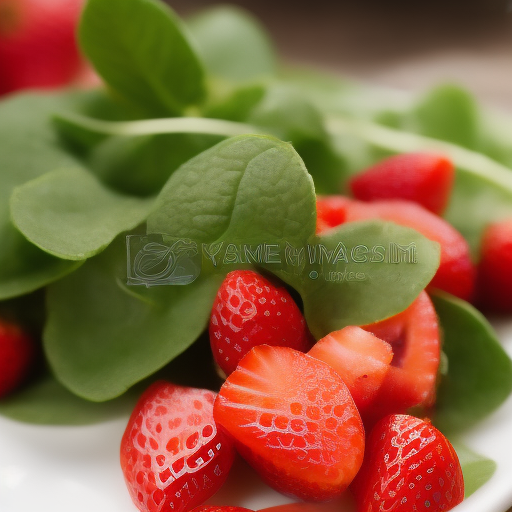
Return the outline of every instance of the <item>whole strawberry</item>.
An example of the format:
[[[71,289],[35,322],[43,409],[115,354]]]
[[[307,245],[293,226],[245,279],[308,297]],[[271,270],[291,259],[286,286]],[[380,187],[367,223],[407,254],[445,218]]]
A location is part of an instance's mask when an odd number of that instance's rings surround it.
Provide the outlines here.
[[[75,30],[84,0],[0,0],[0,95],[27,88],[54,88],[68,84],[76,77],[84,64],[80,56],[75,38]]]
[[[17,388],[26,378],[31,368],[35,353],[35,346],[32,339],[16,325],[0,320],[0,398],[5,396]]]
[[[289,347],[303,352],[309,349],[312,339],[303,316],[298,307],[284,286],[278,286],[255,271],[231,271],[223,281],[213,305],[209,328],[210,342],[215,361],[227,375],[234,371],[242,358],[252,347],[263,344]]]
[[[449,511],[464,499],[464,485],[462,472],[458,458],[452,446],[445,436],[428,422],[408,415],[390,415],[378,422],[369,436],[363,465],[352,486],[356,499],[358,512],[375,512],[385,510],[399,512],[430,512]]]
[[[228,436],[218,429],[213,419],[213,403],[217,394],[211,391],[178,386],[159,380],[147,389],[138,402],[131,416],[122,439],[120,455],[122,468],[127,486],[133,501],[141,512],[154,512],[164,510],[176,512],[186,512],[201,504],[218,490],[225,481],[234,459],[235,453],[232,442]]]

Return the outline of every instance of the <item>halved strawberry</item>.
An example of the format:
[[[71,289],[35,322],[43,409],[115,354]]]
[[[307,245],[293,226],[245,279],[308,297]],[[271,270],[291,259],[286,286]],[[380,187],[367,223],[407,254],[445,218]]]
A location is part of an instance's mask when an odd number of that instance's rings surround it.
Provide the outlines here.
[[[340,375],[347,386],[361,415],[364,416],[365,412],[371,405],[389,369],[393,356],[393,351],[389,344],[370,333],[358,327],[349,326],[329,334],[317,342],[307,354],[330,365]]]
[[[75,31],[84,0],[0,0],[0,68],[2,72],[0,76],[0,95],[27,88],[53,88],[69,84],[77,75],[84,63],[79,53],[75,35]]]
[[[215,420],[234,437],[238,451],[258,472],[267,483],[278,491],[307,500],[328,500],[340,495],[353,479],[361,464],[364,450],[364,432],[360,416],[347,388],[340,377],[330,366],[307,355],[289,348],[262,345],[254,348],[241,360],[237,368],[225,381],[215,402],[214,413]]]
[[[444,220],[412,202],[396,200],[392,201],[378,201],[367,203],[346,198],[336,199],[329,197],[317,199],[317,233],[325,230],[327,224],[337,217],[342,218],[347,222],[375,219],[382,219],[415,229],[431,240],[439,242],[441,249],[441,258],[440,265],[429,287],[443,290],[465,300],[471,300],[474,292],[475,280],[475,269],[470,257],[470,253],[468,244],[459,232]]]
[[[0,321],[0,399],[15,390],[27,377],[33,362],[36,350],[33,339],[17,325],[1,320]]]
[[[422,292],[419,296],[405,311],[386,320],[363,327],[366,330],[390,344],[393,350],[393,358],[372,407],[366,411],[365,420],[374,421],[390,413],[402,413],[411,407],[416,406],[428,408],[435,402],[435,394],[437,374],[440,361],[440,333],[436,313],[432,302],[426,293]]]
[[[138,402],[130,418],[121,442],[121,465],[132,500],[141,512],[157,512],[165,509],[177,512],[186,512],[199,505],[215,493],[225,481],[235,456],[233,442],[226,434],[218,429],[213,417],[213,404],[216,395],[213,391],[181,387],[159,380],[147,389]]]
[[[215,361],[227,375],[234,371],[242,358],[252,347],[263,344],[285,346],[306,352],[311,345],[312,339],[303,316],[298,307],[284,286],[278,285],[254,271],[238,270],[229,273],[221,285],[213,305],[209,326],[210,342]]]
[[[358,512],[379,512],[385,510],[400,512],[437,512],[450,510],[464,499],[464,483],[461,467],[456,453],[452,446],[442,433],[426,421],[408,415],[392,415],[384,418],[376,425],[369,436],[365,458],[361,470],[351,488],[356,497]]]
[[[478,268],[478,303],[483,309],[502,313],[512,313],[512,219],[507,219],[488,226],[483,235],[481,246],[481,258]]]
[[[350,187],[355,198],[365,201],[369,201],[389,199],[400,199],[414,202],[434,213],[440,215],[448,203],[454,180],[454,167],[451,161],[444,156],[431,153],[408,153],[392,156],[361,172],[350,180]]]

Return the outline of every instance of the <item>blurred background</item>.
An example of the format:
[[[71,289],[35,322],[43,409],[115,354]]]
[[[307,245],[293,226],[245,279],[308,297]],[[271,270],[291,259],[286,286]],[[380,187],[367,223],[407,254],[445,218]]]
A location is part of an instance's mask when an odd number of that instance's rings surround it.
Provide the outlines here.
[[[346,76],[379,85],[402,89],[420,91],[440,82],[454,82],[462,84],[486,104],[512,113],[512,0],[470,0],[464,1],[432,0],[428,2],[399,0],[329,1],[324,0],[308,1],[236,0],[230,3],[243,7],[253,13],[264,25],[273,39],[282,57],[289,62],[302,63],[341,72]],[[190,15],[206,7],[226,3],[207,0],[166,0],[181,15]]]

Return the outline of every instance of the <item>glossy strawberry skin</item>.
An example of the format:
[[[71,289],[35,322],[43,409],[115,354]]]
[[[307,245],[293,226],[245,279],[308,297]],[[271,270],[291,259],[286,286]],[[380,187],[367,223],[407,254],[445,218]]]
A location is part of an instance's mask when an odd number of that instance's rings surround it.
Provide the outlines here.
[[[390,367],[393,356],[392,346],[370,333],[356,326],[349,326],[329,334],[317,342],[307,354],[328,364],[340,375],[347,386],[362,417],[373,403]]]
[[[444,435],[428,422],[408,415],[391,415],[382,419],[373,429],[368,439],[367,450],[362,468],[351,488],[355,495],[357,503],[357,512],[375,512],[385,510],[397,512],[437,512],[450,510],[464,499],[464,484],[461,467],[454,449]]]
[[[352,178],[350,182],[350,188],[355,198],[364,201],[368,201],[392,199],[400,199],[415,202],[430,211],[438,215],[442,214],[448,203],[453,185],[454,177],[454,167],[451,161],[443,156],[430,153],[408,153],[392,156],[380,162]]]
[[[397,224],[415,229],[427,238],[440,244],[441,248],[441,256],[440,265],[429,286],[430,289],[437,288],[452,294],[464,300],[472,300],[474,293],[476,272],[470,256],[469,246],[460,233],[443,219],[412,202],[399,200],[379,201],[368,203],[348,199],[342,196],[318,197],[317,204],[317,233],[333,227],[332,223],[337,219],[344,219],[344,222],[351,222],[375,219],[380,219],[393,222]]]
[[[228,273],[220,288],[213,305],[209,327],[210,343],[215,361],[227,375],[234,371],[242,358],[252,347],[264,344],[290,347],[300,351],[307,351],[311,345],[312,339],[303,316],[299,309],[286,289],[273,283],[268,279],[253,271],[241,270]]]
[[[374,400],[372,407],[365,410],[364,420],[366,424],[371,424],[386,415],[393,413],[403,413],[412,406],[427,409],[434,405],[438,370],[440,362],[440,332],[436,313],[433,304],[426,292],[422,292],[419,296],[405,311],[386,320],[362,327],[390,344],[393,350],[393,359]]]
[[[18,326],[0,319],[0,399],[14,391],[28,376],[34,360],[36,350],[35,345],[31,337]]]
[[[75,36],[75,32],[83,2],[82,0],[0,0],[0,68],[2,72],[0,79],[0,95],[19,90],[33,88],[44,89],[53,88],[69,84],[77,75],[83,65],[83,60],[80,56]]]
[[[131,416],[122,439],[120,455],[121,465],[127,486],[133,501],[141,512],[155,512],[163,510],[172,510],[176,512],[186,512],[201,504],[218,490],[225,481],[235,456],[234,446],[230,438],[218,428],[213,419],[213,404],[216,395],[211,391],[178,386],[159,380],[147,389],[138,402]]]
[[[512,313],[512,219],[507,219],[490,225],[484,232],[481,245],[481,257],[478,267],[478,303],[481,308],[490,311],[500,313]]]
[[[217,422],[231,434],[236,441],[237,450],[270,486],[283,493],[309,501],[321,501],[335,498],[343,492],[355,476],[361,464],[364,450],[364,431],[359,414],[347,388],[341,378],[330,366],[307,355],[289,348],[263,345],[254,348],[242,359],[238,367],[225,381],[215,402],[214,415]]]

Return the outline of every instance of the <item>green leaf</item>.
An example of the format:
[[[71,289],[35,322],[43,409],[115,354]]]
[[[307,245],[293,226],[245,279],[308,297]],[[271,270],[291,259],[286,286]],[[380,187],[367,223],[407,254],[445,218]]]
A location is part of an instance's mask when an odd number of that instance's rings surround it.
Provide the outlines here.
[[[158,116],[168,114],[175,115],[181,113],[186,106],[199,103],[204,98],[204,72],[196,54],[190,44],[182,23],[170,8],[162,2],[155,0],[88,0],[82,16],[79,31],[79,37],[82,49],[106,83],[121,95]]]
[[[206,67],[210,73],[228,80],[245,81],[267,75],[274,74],[276,67],[276,59],[272,45],[262,26],[247,12],[232,6],[219,6],[202,12],[189,20],[188,25],[192,35],[197,44],[199,53]]]
[[[414,230],[382,221],[347,223],[313,239],[304,254],[304,265],[295,276],[291,267],[277,274],[297,289],[302,296],[307,323],[313,335],[318,339],[333,331],[338,330],[348,325],[364,325],[389,317],[405,309],[427,285],[437,270],[439,263],[439,245],[427,239]],[[399,246],[407,250],[400,255]]]
[[[173,172],[181,165],[191,158],[222,140],[221,136],[194,134],[163,134],[134,137],[118,136],[110,137],[99,145],[92,151],[88,161],[93,171],[104,183],[118,191],[139,196],[155,195],[159,192]]]
[[[444,335],[443,349],[447,355],[449,363],[448,373],[441,381],[438,391],[434,421],[443,432],[458,432],[474,424],[499,407],[512,391],[512,362],[500,344],[492,328],[483,316],[470,305],[447,294],[441,293],[432,296]]]
[[[258,243],[285,240],[292,244],[303,244],[315,230],[315,196],[312,180],[300,158],[291,146],[272,137],[258,136],[242,136],[229,139],[202,153],[185,164],[173,174],[159,196],[154,211],[148,218],[148,232],[170,234],[176,237],[189,238],[199,242],[212,242],[223,240],[231,242]]]
[[[93,175],[78,168],[50,172],[15,189],[11,197],[11,213],[14,224],[32,243],[50,254],[64,259],[81,260],[91,257],[104,249],[120,233],[134,228],[146,219],[152,204],[152,200],[143,200],[119,195],[102,186]]]
[[[51,127],[49,120],[51,113],[70,109],[74,104],[76,96],[62,94],[58,95],[49,95],[17,95],[2,101],[0,105],[0,137],[3,149],[0,153],[0,241],[0,299],[22,295],[37,289],[59,278],[77,268],[77,263],[63,261],[46,254],[28,242],[11,224],[9,208],[9,198],[14,188],[45,173],[61,167],[75,167],[79,164],[60,144]]]
[[[464,483],[465,498],[467,498],[488,481],[493,475],[497,467],[496,462],[488,458],[478,454],[468,448],[458,440],[451,443],[456,450],[463,473]]]
[[[510,169],[482,154],[442,141],[377,125],[369,122],[336,117],[328,120],[329,132],[337,138],[354,137],[367,143],[373,148],[388,154],[397,153],[427,151],[441,152],[451,158],[457,169],[456,180],[448,209],[445,215],[446,220],[462,233],[469,243],[474,255],[478,255],[483,229],[491,222],[512,216],[512,173]]]
[[[44,345],[47,358],[58,380],[74,393],[84,398],[95,401],[104,401],[119,396],[134,384],[157,371],[192,344],[206,327],[214,298],[223,276],[202,276],[193,283],[186,286],[162,286],[143,291],[146,301],[129,294],[118,283],[126,266],[126,249],[122,239],[118,239],[101,254],[89,260],[77,271],[49,287],[47,304],[48,318],[44,334]]]
[[[122,397],[105,403],[97,403],[85,400],[70,392],[49,375],[47,375],[0,402],[0,414],[21,422],[46,425],[82,425],[95,423],[123,416],[129,415],[136,402],[136,395],[126,394]]]

